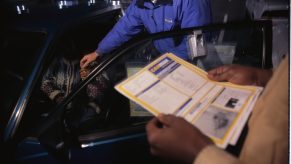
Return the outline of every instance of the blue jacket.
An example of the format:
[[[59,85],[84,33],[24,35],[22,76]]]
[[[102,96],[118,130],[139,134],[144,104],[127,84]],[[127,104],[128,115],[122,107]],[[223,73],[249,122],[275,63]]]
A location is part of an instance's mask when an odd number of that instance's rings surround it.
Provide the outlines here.
[[[154,4],[149,0],[133,0],[127,9],[124,16],[122,17],[104,39],[100,42],[96,51],[101,54],[108,53],[127,41],[140,32],[145,28],[149,33],[155,33],[159,32],[168,31],[175,29],[192,27],[205,25],[211,23],[212,19],[211,12],[211,8],[209,0],[158,0],[156,4]],[[171,52],[184,59],[188,59],[187,53],[186,40],[185,36],[178,46],[172,38],[165,38],[154,41],[154,44],[157,50],[162,53]]]

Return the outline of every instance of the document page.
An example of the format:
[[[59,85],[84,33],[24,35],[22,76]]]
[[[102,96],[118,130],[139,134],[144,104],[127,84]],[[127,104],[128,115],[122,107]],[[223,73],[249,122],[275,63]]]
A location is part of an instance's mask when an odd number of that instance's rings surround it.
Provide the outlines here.
[[[133,101],[129,101],[130,111],[130,116],[133,117],[142,117],[153,116],[150,112],[146,110],[142,107]],[[126,69],[127,77],[129,77],[136,73],[140,70],[145,66],[145,63],[143,62],[127,62],[126,65]]]
[[[257,99],[262,90],[262,87],[236,85],[226,82],[216,82],[212,81],[207,78],[207,73],[199,68],[177,57],[174,54],[168,53],[163,55],[145,67],[135,74],[129,77],[114,87],[118,90],[118,91],[150,112],[154,115],[158,115],[159,113],[172,114],[185,118],[189,122],[200,129],[203,133],[211,138],[219,147],[224,148],[229,144],[235,145]]]

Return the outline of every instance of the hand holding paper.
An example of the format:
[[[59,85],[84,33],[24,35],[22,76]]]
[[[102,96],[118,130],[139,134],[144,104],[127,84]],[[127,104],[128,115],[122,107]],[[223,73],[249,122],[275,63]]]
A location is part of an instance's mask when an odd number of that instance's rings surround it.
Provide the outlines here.
[[[122,82],[115,87],[119,92],[131,99],[156,116],[162,113],[175,115],[183,118],[191,124],[195,125],[201,132],[211,138],[217,146],[224,148],[229,144],[236,144],[236,143],[252,109],[262,89],[261,87],[249,86],[242,86],[233,84],[226,82],[215,82],[208,79],[206,72],[183,60],[169,53],[162,56],[151,63],[132,76]]]

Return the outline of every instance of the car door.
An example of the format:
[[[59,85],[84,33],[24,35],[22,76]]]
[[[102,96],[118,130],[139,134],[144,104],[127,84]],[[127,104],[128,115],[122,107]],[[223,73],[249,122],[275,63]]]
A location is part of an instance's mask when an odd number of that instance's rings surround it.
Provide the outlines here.
[[[15,152],[15,148],[22,139],[26,137],[34,137],[34,127],[43,121],[51,110],[55,108],[55,104],[40,90],[41,82],[51,63],[64,53],[83,51],[84,54],[89,49],[95,47],[95,42],[98,42],[112,27],[117,19],[120,12],[119,8],[112,8],[108,7],[100,12],[85,15],[65,25],[56,25],[55,27],[39,28],[31,26],[24,28],[21,26],[16,29],[11,29],[1,37],[1,49],[4,55],[1,64],[1,87],[2,91],[1,98],[1,149],[10,152],[12,159]],[[82,31],[88,37],[80,36],[84,40],[90,40],[92,44],[86,44],[78,43],[78,49],[74,48],[74,41],[67,36],[77,31]],[[90,32],[94,29],[93,33]]]
[[[118,93],[114,88],[115,85],[133,74],[137,70],[147,65],[163,53],[157,53],[152,46],[152,42],[164,38],[187,38],[186,46],[189,57],[195,52],[198,56],[198,60],[194,60],[188,59],[189,62],[198,66],[207,71],[208,70],[224,64],[241,64],[261,68],[271,68],[271,52],[268,46],[270,43],[270,24],[267,22],[254,22],[248,23],[244,22],[242,23],[224,24],[208,26],[197,28],[187,29],[151,35],[145,38],[138,38],[124,45],[117,50],[105,56],[84,82],[90,85],[90,81],[104,73],[108,76],[111,88],[107,99],[108,103],[107,116],[105,121],[101,127],[89,127],[89,129],[82,129],[78,135],[78,141],[81,148],[92,150],[94,155],[88,157],[87,161],[104,161],[104,163],[116,163],[121,160],[125,162],[140,163],[160,163],[161,161],[151,157],[146,142],[145,131],[144,127],[147,121],[153,117],[143,111],[140,107]],[[114,150],[108,151],[107,158],[103,158],[98,155],[100,151],[112,146],[115,145]],[[196,45],[191,48],[194,44],[191,40],[192,36],[196,37]],[[72,159],[82,161],[83,159],[76,156],[72,155]],[[124,150],[126,146],[132,148]],[[140,143],[142,140],[144,144]]]
[[[40,115],[43,119],[35,129],[34,133],[45,149],[58,160],[69,161],[79,163],[86,162],[116,163],[121,161],[127,163],[161,163],[160,160],[150,156],[144,128],[146,124],[153,116],[136,104],[118,93],[114,88],[114,86],[134,73],[162,54],[155,49],[152,43],[163,38],[172,38],[185,39],[185,48],[189,57],[188,62],[196,65],[207,71],[208,70],[224,64],[239,64],[248,65],[261,68],[271,68],[270,44],[271,40],[269,36],[270,29],[269,22],[260,21],[258,22],[249,22],[220,24],[196,28],[192,28],[137,37],[130,41],[111,53],[105,55],[88,69],[90,72],[87,77],[80,80],[76,86],[60,103],[53,105]],[[94,49],[85,43],[75,44],[77,41],[84,41],[81,38],[88,35],[84,29],[77,32],[73,30],[69,38],[74,40],[75,49],[78,45],[85,46],[82,48],[77,48],[81,55]],[[43,105],[40,109],[44,109],[50,105]],[[192,59],[193,54],[198,56]],[[41,86],[41,80],[38,85]]]
[[[2,146],[2,142],[10,140],[15,132],[15,128],[21,119],[22,113],[15,109],[20,108],[21,112],[23,110],[23,106],[26,102],[26,97],[29,92],[29,84],[32,80],[31,75],[36,59],[43,48],[47,38],[47,34],[42,31],[32,29],[28,31],[23,29],[21,30],[10,29],[5,31],[1,31],[0,48],[2,56],[0,73],[1,77],[1,94],[0,107],[1,111],[0,120],[1,120],[0,124],[1,128],[0,127],[1,144]]]

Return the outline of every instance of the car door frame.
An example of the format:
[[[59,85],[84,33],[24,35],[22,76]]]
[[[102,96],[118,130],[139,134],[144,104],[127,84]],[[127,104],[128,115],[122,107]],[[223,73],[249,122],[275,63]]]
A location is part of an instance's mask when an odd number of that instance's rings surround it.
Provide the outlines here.
[[[262,64],[262,68],[268,68],[272,67],[271,54],[271,47],[272,41],[270,28],[272,24],[268,21],[255,21],[253,22],[235,22],[223,24],[219,24],[197,27],[159,33],[150,35],[146,38],[142,36],[131,41],[125,44],[109,55],[102,60],[98,66],[93,69],[91,74],[70,94],[68,96],[57,108],[56,112],[52,114],[46,123],[38,130],[39,134],[40,134],[51,125],[56,121],[59,120],[63,113],[61,109],[65,107],[87,84],[108,67],[117,60],[123,56],[125,52],[147,40],[151,39],[155,39],[167,36],[171,36],[178,35],[182,33],[190,33],[194,30],[202,29],[204,30],[208,30],[220,28],[233,28],[245,26],[253,26],[260,27],[263,33],[263,41]],[[91,146],[98,145],[105,140],[109,138],[117,138],[113,141],[115,141],[132,138],[133,137],[140,137],[145,135],[144,126],[145,124],[137,126],[139,127],[131,129],[130,128],[122,130],[116,131],[111,131],[107,133],[103,133],[99,135],[94,134],[95,138],[89,135],[82,136],[79,138],[81,142],[79,147],[86,147]],[[129,133],[132,129],[133,133]]]

